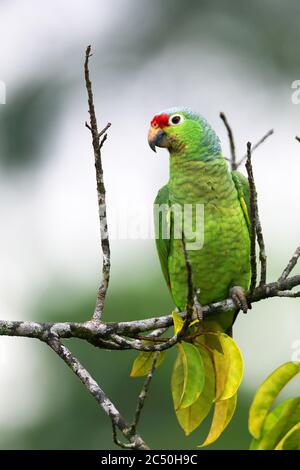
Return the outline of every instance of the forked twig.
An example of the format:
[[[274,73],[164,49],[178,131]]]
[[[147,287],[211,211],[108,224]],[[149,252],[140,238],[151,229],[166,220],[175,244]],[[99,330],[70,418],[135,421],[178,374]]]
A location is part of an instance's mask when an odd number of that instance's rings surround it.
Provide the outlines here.
[[[270,136],[274,134],[274,130],[272,129],[271,129],[257,142],[253,145],[251,149],[251,153],[253,154],[253,153],[261,144],[265,142],[266,139]],[[239,161],[237,164],[237,169],[247,158],[247,152]]]
[[[236,171],[240,166],[247,158],[248,154],[246,153],[237,163],[236,158],[236,153],[234,140],[233,133],[232,129],[227,119],[226,115],[222,112],[221,111],[220,116],[220,117],[224,123],[225,126],[227,131],[230,145],[231,152],[231,156],[230,158],[224,157],[230,164],[231,165],[231,169],[232,171]],[[274,133],[274,129],[271,129],[257,142],[252,146],[251,153],[253,154],[254,151],[263,143],[264,143],[266,139]],[[297,138],[300,142],[300,138],[295,137]]]

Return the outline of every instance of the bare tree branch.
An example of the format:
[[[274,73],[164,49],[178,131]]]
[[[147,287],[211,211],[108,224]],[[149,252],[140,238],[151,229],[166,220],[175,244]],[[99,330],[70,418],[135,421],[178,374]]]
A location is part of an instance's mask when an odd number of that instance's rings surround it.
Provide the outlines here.
[[[85,80],[88,97],[88,101],[90,120],[90,124],[85,123],[91,133],[94,152],[98,200],[98,204],[100,224],[101,247],[103,255],[102,272],[102,281],[98,290],[95,309],[93,317],[94,321],[100,321],[102,316],[105,299],[110,277],[110,246],[108,233],[106,207],[106,191],[104,183],[101,153],[101,149],[107,137],[105,133],[111,124],[109,123],[105,126],[103,130],[99,132],[97,122],[93,96],[92,83],[90,79],[89,66],[89,59],[91,56],[91,46],[88,46],[86,50],[84,69]],[[100,142],[100,139],[104,133],[104,136]]]
[[[50,332],[61,339],[76,338],[87,341],[102,349],[110,349],[110,344],[114,345],[116,349],[120,350],[127,349],[134,349],[152,352],[156,350],[163,350],[176,343],[175,337],[168,338],[164,339],[163,348],[157,347],[162,345],[146,345],[141,341],[128,340],[128,336],[159,329],[164,329],[173,325],[173,320],[172,315],[164,315],[166,316],[155,317],[139,320],[125,322],[103,323],[98,323],[91,321],[84,323],[41,323],[26,321],[20,321],[0,320],[0,336],[10,336],[34,338],[43,340]],[[296,275],[286,279],[275,281],[255,288],[249,300],[252,303],[258,302],[265,299],[282,296],[282,292],[291,290],[300,285],[300,275]],[[203,314],[205,318],[212,314],[225,312],[230,310],[235,307],[233,300],[229,298],[227,299],[202,306]],[[186,312],[181,312],[182,317],[185,318]],[[120,335],[126,335],[126,339]],[[166,341],[171,342],[166,345]]]

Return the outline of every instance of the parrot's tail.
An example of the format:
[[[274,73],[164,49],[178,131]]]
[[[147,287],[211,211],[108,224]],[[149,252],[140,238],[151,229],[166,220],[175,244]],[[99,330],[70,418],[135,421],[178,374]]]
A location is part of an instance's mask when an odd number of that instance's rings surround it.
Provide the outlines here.
[[[238,311],[235,311],[233,319],[231,326],[226,329],[225,332],[228,336],[233,337],[233,326],[235,322],[237,317],[240,310],[236,310]]]
[[[232,326],[228,328],[225,332],[228,336],[233,337],[233,326]]]

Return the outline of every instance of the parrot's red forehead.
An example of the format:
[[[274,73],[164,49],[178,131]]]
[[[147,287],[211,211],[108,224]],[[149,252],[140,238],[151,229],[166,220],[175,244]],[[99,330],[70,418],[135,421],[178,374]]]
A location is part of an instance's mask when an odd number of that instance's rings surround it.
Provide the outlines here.
[[[161,113],[163,114],[155,115],[153,118],[151,122],[151,126],[154,127],[158,127],[162,128],[168,126],[169,124],[169,115],[165,113]]]

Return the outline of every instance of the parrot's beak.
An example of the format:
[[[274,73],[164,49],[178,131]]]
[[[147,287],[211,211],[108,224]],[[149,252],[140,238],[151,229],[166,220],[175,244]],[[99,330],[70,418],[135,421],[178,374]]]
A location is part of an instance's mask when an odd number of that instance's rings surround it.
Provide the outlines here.
[[[148,142],[151,149],[155,152],[156,152],[156,147],[165,147],[167,146],[166,139],[166,135],[161,128],[157,127],[153,127],[151,126],[148,133]]]

